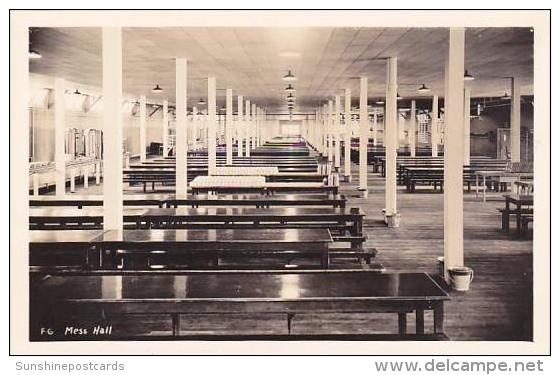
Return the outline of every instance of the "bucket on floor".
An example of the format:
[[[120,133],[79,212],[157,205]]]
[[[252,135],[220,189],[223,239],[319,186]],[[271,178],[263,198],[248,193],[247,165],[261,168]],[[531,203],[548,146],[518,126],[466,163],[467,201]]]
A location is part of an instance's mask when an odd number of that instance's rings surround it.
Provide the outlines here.
[[[452,288],[457,291],[468,291],[470,288],[470,283],[472,282],[474,274],[472,269],[468,267],[453,267],[448,270],[449,274],[450,283]]]
[[[437,266],[438,274],[441,278],[445,278],[445,273],[444,258],[445,257],[441,256],[437,258]]]

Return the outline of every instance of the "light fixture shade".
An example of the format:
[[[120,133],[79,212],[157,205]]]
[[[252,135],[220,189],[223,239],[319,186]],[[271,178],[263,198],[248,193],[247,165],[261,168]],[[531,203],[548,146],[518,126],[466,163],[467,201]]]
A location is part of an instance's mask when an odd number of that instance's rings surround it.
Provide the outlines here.
[[[397,96],[396,99],[399,100],[403,99],[401,95],[398,93],[397,92]]]
[[[288,99],[291,98],[295,98],[295,96],[291,93],[289,93],[287,97]]]
[[[201,98],[197,104],[200,105],[204,105],[207,103],[204,101],[205,100]]]
[[[31,59],[38,59],[42,58],[42,56],[38,51],[31,49],[29,49],[28,54],[28,58]]]
[[[287,74],[283,77],[283,81],[292,82],[297,80],[296,76],[292,74],[290,70],[288,70],[288,74]]]
[[[425,84],[421,84],[423,85],[419,88],[418,89],[417,91],[420,92],[428,92],[430,91],[430,87],[429,89]]]
[[[506,92],[505,92],[503,96],[500,98],[504,100],[509,100],[510,98],[509,94]]]
[[[81,92],[77,89],[72,93],[76,95],[81,95]]]
[[[465,70],[464,76],[464,80],[467,81],[471,81],[475,79],[474,76],[470,75],[468,72],[468,70]]]
[[[385,103],[382,99],[378,99],[375,103],[379,105],[381,105]]]
[[[290,83],[285,89],[286,92],[295,92],[295,89]]]
[[[160,84],[156,84],[156,85],[152,90],[152,92],[156,93],[160,93],[164,91],[163,90],[159,85]]]

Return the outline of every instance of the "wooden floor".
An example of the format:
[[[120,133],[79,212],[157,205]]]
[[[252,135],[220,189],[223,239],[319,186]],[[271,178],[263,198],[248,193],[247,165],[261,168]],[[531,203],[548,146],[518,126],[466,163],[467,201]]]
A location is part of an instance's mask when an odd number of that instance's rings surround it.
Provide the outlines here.
[[[452,301],[446,304],[445,319],[445,332],[453,340],[532,340],[532,240],[520,240],[499,231],[501,220],[500,215],[496,208],[505,206],[500,194],[491,195],[486,203],[475,199],[475,193],[466,193],[464,204],[464,242],[465,264],[474,269],[474,279],[471,290],[467,293],[452,292]],[[388,229],[382,221],[381,211],[384,206],[384,179],[377,174],[369,174],[369,195],[367,199],[361,198],[356,188],[358,180],[357,168],[354,164],[352,183],[341,182],[341,190],[349,199],[348,207],[359,206],[367,213],[364,230],[368,237],[367,245],[379,249],[377,260],[384,265],[389,272],[407,271],[436,273],[438,256],[443,256],[443,194],[433,192],[429,189],[412,194],[399,187],[398,206],[402,216],[400,228]],[[314,315],[296,316],[292,324],[292,333],[378,333],[397,332],[397,316],[368,316],[364,314]],[[233,317],[199,316],[183,316],[181,328],[183,334],[203,334],[218,331],[233,334],[258,334],[286,332],[285,316]],[[170,329],[170,321],[157,317],[128,318],[115,324],[115,330],[125,329],[135,333],[163,334]],[[87,192],[94,194],[102,193],[100,187],[91,185]],[[413,332],[413,319],[411,315],[409,330]],[[134,193],[137,188],[127,188],[127,193]],[[427,324],[431,324],[431,315],[426,317]]]

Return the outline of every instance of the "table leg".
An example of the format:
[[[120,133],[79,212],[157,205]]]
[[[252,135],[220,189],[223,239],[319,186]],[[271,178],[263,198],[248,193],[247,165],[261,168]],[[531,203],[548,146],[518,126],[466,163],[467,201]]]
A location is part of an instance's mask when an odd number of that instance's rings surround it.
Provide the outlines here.
[[[326,245],[323,250],[321,254],[321,267],[328,270],[330,261],[329,256],[329,250],[327,245]]]
[[[88,188],[89,180],[89,170],[88,172],[89,166],[84,166],[83,170],[84,180],[83,184],[84,188]]]
[[[34,196],[38,196],[39,194],[39,174],[37,173],[36,172],[33,176],[33,194]]]
[[[444,313],[444,309],[443,302],[437,302],[434,308],[434,334],[443,334]]]
[[[475,176],[476,181],[476,185],[475,198],[478,199],[478,195],[479,183],[479,177],[477,173]]]
[[[416,334],[424,334],[424,310],[422,309],[417,309],[416,312]]]
[[[406,334],[407,326],[407,313],[405,312],[399,312],[398,315],[398,327],[399,335],[404,335]]]
[[[73,193],[75,192],[75,171],[72,169],[70,172],[71,176],[70,177],[70,192]]]
[[[522,211],[522,207],[520,203],[517,204],[516,215],[516,233],[519,235],[521,232],[521,223]]]

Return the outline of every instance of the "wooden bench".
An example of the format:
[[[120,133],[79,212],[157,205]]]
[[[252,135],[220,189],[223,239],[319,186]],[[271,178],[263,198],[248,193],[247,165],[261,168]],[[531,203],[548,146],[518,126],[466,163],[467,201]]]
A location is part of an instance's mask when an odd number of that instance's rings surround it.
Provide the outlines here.
[[[498,208],[497,210],[501,213],[502,217],[502,231],[505,232],[509,232],[510,228],[510,216],[514,215],[514,216],[519,214],[520,213],[516,210],[510,210],[502,208]],[[533,210],[532,208],[526,208],[521,210],[520,215],[521,213],[521,222],[523,222],[524,218],[530,216],[532,220]]]
[[[79,316],[82,325],[96,325],[111,326],[116,317],[145,314],[166,316],[170,318],[171,327],[167,334],[153,336],[148,332],[142,339],[160,339],[164,338],[201,339],[200,335],[192,336],[184,335],[181,325],[182,316],[190,314],[236,314],[243,319],[251,319],[251,315],[272,314],[285,316],[286,330],[272,337],[276,339],[323,339],[325,335],[316,335],[312,332],[307,335],[297,334],[297,316],[302,314],[355,313],[390,313],[396,316],[395,332],[391,335],[383,334],[377,338],[436,340],[444,339],[444,302],[450,299],[446,292],[426,273],[382,273],[365,270],[337,271],[309,271],[284,272],[265,271],[231,272],[183,272],[118,276],[109,275],[87,276],[53,276],[46,278],[33,278],[30,287],[30,337],[32,341],[43,340],[105,340],[130,338],[127,332],[115,331],[110,335],[64,335],[66,329],[55,329],[54,335],[41,335],[40,327],[64,327],[71,324],[73,317]],[[241,336],[229,336],[226,330],[204,335],[205,339],[231,337],[238,340]],[[425,311],[433,311],[433,328],[425,332]],[[407,317],[411,312],[415,318],[415,333],[407,333]],[[355,335],[328,335],[335,339],[360,338]],[[251,339],[271,339],[270,335],[253,335]],[[373,327],[371,335],[361,336],[368,339],[376,337]],[[378,327],[385,331],[387,327]]]

